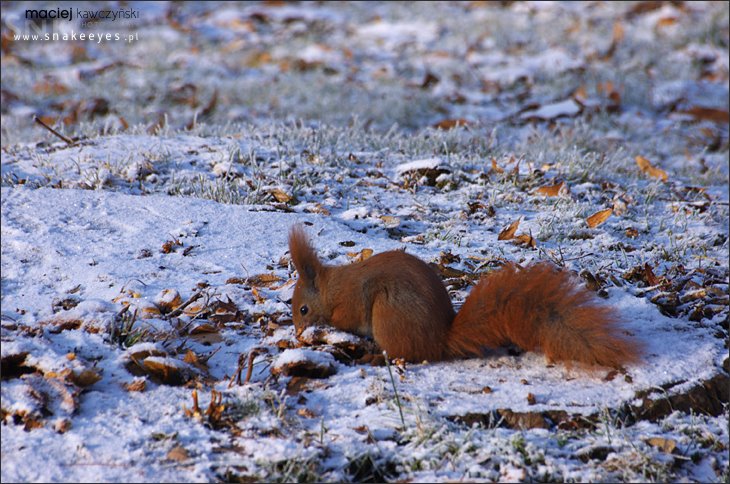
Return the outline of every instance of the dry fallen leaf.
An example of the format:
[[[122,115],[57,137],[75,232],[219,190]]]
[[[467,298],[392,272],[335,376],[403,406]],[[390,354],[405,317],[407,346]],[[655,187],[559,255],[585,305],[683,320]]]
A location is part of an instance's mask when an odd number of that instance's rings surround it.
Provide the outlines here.
[[[516,231],[520,223],[520,218],[512,222],[509,227],[501,231],[498,237],[498,240],[508,240],[513,238]]]
[[[315,418],[317,415],[311,410],[305,407],[304,407],[297,410],[297,414],[300,416],[307,418]]]
[[[200,313],[204,312],[207,308],[203,302],[196,302],[186,306],[183,312],[186,315],[192,317],[198,316]]]
[[[216,88],[213,93],[210,100],[204,107],[200,113],[198,119],[203,119],[210,116],[214,111],[216,107],[218,99],[218,92]]]
[[[123,388],[129,392],[141,392],[145,391],[146,387],[146,380],[142,378],[135,378],[132,382],[123,384]]]
[[[638,154],[635,158],[637,164],[642,172],[646,174],[655,178],[658,178],[665,182],[668,180],[668,176],[667,172],[659,168],[652,166],[651,162],[647,159],[639,155]]]
[[[6,423],[6,414],[12,415],[12,420],[24,423],[26,430],[43,427],[46,417],[53,416],[60,418],[74,414],[78,409],[81,389],[70,380],[71,370],[66,369],[58,375],[48,371],[44,376],[37,374],[23,375],[19,384],[24,387],[24,392],[27,397],[21,408],[14,409],[10,407],[2,407],[3,419]],[[3,405],[6,405],[5,398],[3,398]]]
[[[708,294],[708,289],[702,288],[701,289],[691,290],[684,293],[680,298],[680,302],[685,303],[690,301],[701,300],[706,298]]]
[[[272,62],[272,56],[270,52],[266,51],[253,52],[253,53],[249,55],[245,62],[248,67],[259,67],[262,65],[267,64]]]
[[[663,17],[661,18],[657,21],[655,26],[658,28],[666,27],[672,25],[676,24],[678,20],[676,17],[670,16],[666,16],[668,17]]]
[[[150,302],[144,302],[139,304],[141,307],[140,315],[142,319],[152,319],[160,317],[162,314],[160,310],[157,306]]]
[[[460,118],[455,119],[446,119],[432,125],[433,128],[443,130],[449,130],[457,127],[468,126],[470,123],[466,119]]]
[[[259,287],[265,287],[270,288],[283,281],[284,279],[272,273],[268,274],[261,274],[252,276],[246,279],[246,283],[252,286]]]
[[[587,90],[585,85],[581,85],[573,92],[572,97],[578,102],[582,104],[586,103],[585,102],[588,98]]]
[[[307,211],[311,213],[315,213],[323,215],[328,216],[330,215],[330,211],[319,203],[313,203],[313,204],[305,209]]]
[[[620,109],[621,101],[621,94],[615,90],[610,90],[607,95],[609,102],[606,107],[607,112],[616,112]]]
[[[64,331],[69,330],[73,330],[81,328],[83,324],[83,321],[79,319],[59,317],[47,321],[43,321],[39,324],[42,326],[49,326],[48,331],[53,334],[58,334]]]
[[[101,375],[95,371],[90,369],[83,369],[85,370],[71,372],[69,379],[75,384],[80,387],[87,387],[92,385],[102,379]]]
[[[122,301],[126,298],[138,299],[141,298],[141,293],[128,289],[126,290],[122,290],[119,295],[116,296],[112,301],[116,303]]]
[[[527,234],[522,234],[515,236],[513,242],[519,245],[524,245],[531,248],[536,248],[536,241],[531,235]]]
[[[190,334],[217,333],[219,332],[218,328],[210,324],[206,323],[201,323],[203,324],[198,325],[190,330]]]
[[[192,379],[192,373],[189,366],[178,360],[168,357],[147,357],[142,363],[143,369],[150,375],[157,377],[162,383],[170,385],[181,385]]]
[[[610,59],[614,55],[619,44],[623,41],[625,33],[623,25],[620,21],[616,20],[613,25],[612,37],[612,41],[606,53],[601,56],[602,60],[606,60]]]
[[[69,430],[71,427],[71,421],[66,418],[62,418],[57,420],[54,423],[54,430],[59,433],[62,434]]]
[[[269,193],[279,202],[282,203],[289,203],[292,199],[293,197],[284,191],[278,188],[272,188]]]
[[[648,444],[661,450],[666,453],[672,453],[676,447],[676,441],[670,439],[659,437],[653,437],[646,440]]]
[[[618,20],[614,22],[613,29],[612,34],[613,32],[613,42],[618,43],[619,43],[624,40],[625,32],[623,25],[620,21],[619,22]]]
[[[536,191],[536,193],[543,195],[552,197],[560,195],[568,191],[567,186],[563,181],[557,184],[539,187]]]
[[[594,228],[600,225],[606,221],[610,217],[613,212],[613,209],[609,208],[595,213],[587,218],[586,221],[590,228]]]
[[[37,83],[33,86],[33,93],[41,95],[60,96],[69,92],[69,88],[65,85],[59,81],[53,78],[49,77]]]
[[[389,228],[394,228],[399,226],[400,224],[400,219],[397,217],[385,215],[381,216],[380,217],[386,227]]]
[[[440,82],[440,78],[430,71],[427,71],[425,75],[423,80],[419,86],[420,88],[425,89],[437,84]]]
[[[243,313],[241,313],[235,303],[231,300],[229,296],[226,296],[227,300],[223,301],[219,299],[215,300],[208,306],[207,310],[210,312],[209,321],[217,325],[219,325],[230,322],[241,321],[243,317]]]
[[[161,252],[165,254],[168,254],[174,251],[176,247],[182,247],[182,243],[178,240],[173,240],[171,241],[166,241],[162,246]]]
[[[176,309],[183,303],[182,299],[180,295],[177,290],[173,289],[163,289],[155,298],[154,302],[162,313],[166,314]]]
[[[164,351],[155,347],[150,347],[146,345],[143,345],[139,347],[134,346],[128,349],[125,354],[132,360],[136,361],[140,361],[150,356],[159,356],[164,357],[168,354]]]
[[[183,361],[201,370],[206,371],[207,369],[207,362],[202,359],[192,350],[188,349],[183,358]]]
[[[347,252],[348,257],[353,258],[355,262],[360,262],[369,259],[374,253],[373,249],[368,248],[364,248],[359,252]]]
[[[216,327],[208,323],[204,323],[197,326],[190,331],[190,336],[199,343],[208,344],[220,343],[223,339]],[[185,359],[186,362],[190,362]]]
[[[174,447],[170,450],[166,456],[168,460],[172,460],[180,462],[189,459],[189,454],[187,450],[179,445]]]
[[[619,196],[614,198],[613,205],[614,214],[617,216],[620,216],[627,212],[628,207],[627,202]]]
[[[652,1],[644,1],[634,2],[629,10],[625,14],[626,18],[632,18],[639,15],[645,14],[652,11],[659,9],[663,6],[663,2],[659,1]]]
[[[261,304],[265,303],[267,299],[266,297],[261,295],[259,291],[256,287],[252,287],[251,292],[253,296],[255,301],[257,304]]]
[[[646,281],[649,286],[655,286],[662,283],[666,281],[666,277],[659,277],[654,274],[652,266],[646,262],[644,268],[646,276]]]
[[[504,173],[505,170],[497,165],[496,159],[492,157],[491,162],[492,170],[496,172],[501,174]]]
[[[730,123],[730,114],[727,110],[703,107],[699,106],[695,106],[678,112],[687,114],[698,120],[706,120],[722,124],[726,124]]]

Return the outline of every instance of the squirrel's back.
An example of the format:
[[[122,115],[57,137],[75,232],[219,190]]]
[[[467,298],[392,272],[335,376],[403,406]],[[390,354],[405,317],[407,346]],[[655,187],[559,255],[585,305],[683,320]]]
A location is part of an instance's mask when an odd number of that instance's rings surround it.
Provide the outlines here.
[[[445,343],[454,315],[450,297],[438,275],[421,259],[401,251],[391,251],[378,254],[359,263],[338,267],[331,282],[341,289],[342,300],[337,302],[338,307],[351,305],[352,295],[361,292],[365,300],[371,302],[371,312],[365,316],[370,320],[372,335],[381,347],[391,356],[404,358],[411,361],[437,361],[447,357]],[[357,318],[356,313],[346,317]],[[339,326],[335,320],[334,325]]]

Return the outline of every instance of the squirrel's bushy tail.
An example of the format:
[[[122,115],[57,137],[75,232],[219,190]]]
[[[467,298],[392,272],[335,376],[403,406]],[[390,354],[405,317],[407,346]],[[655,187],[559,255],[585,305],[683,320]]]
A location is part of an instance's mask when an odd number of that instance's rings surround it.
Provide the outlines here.
[[[474,287],[453,322],[448,339],[448,350],[452,357],[478,356],[487,348],[493,348],[512,343],[527,351],[541,350],[550,361],[577,362],[581,364],[617,367],[640,360],[641,348],[639,343],[623,335],[615,312],[609,307],[601,304],[590,291],[574,282],[567,271],[559,271],[547,263],[539,263],[523,269],[510,265],[487,275]]]

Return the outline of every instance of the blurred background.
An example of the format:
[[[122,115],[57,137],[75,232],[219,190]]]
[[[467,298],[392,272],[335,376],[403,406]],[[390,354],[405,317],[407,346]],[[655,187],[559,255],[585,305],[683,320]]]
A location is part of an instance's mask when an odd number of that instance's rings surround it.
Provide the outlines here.
[[[488,132],[495,126],[515,127],[506,131],[520,140],[519,127],[568,123],[580,119],[597,123],[609,137],[646,139],[645,132],[679,129],[688,149],[727,151],[728,93],[728,6],[726,2],[467,2],[182,2],[2,2],[2,145],[48,140],[50,135],[32,122],[33,114],[69,136],[88,136],[132,130],[154,132],[160,129],[204,130],[201,125],[224,127],[231,133],[247,122],[259,125],[285,120],[342,125],[358,121],[364,130],[412,130],[466,126]],[[111,39],[79,40],[80,33],[110,35]],[[47,18],[65,10],[72,10],[72,20]],[[108,18],[85,18],[103,10]],[[28,10],[36,10],[35,18],[26,19]],[[60,36],[46,41],[43,34]]]

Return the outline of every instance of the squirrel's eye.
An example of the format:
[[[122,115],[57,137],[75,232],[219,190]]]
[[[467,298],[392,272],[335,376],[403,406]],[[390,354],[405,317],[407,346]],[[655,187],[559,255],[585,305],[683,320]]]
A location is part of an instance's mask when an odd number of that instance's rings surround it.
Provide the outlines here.
[[[300,307],[300,311],[301,315],[306,315],[308,312],[308,306],[304,305]]]

